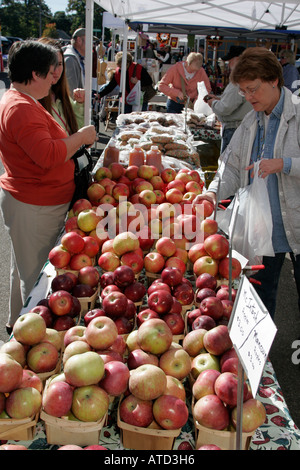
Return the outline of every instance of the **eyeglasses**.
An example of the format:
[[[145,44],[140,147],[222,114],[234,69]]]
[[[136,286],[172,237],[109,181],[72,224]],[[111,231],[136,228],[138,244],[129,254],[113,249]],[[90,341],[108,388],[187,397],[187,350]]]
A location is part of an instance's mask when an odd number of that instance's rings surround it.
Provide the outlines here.
[[[244,91],[243,91],[239,89],[240,90],[238,92],[240,96],[246,97],[248,95],[250,97],[252,97],[254,95],[261,85],[261,83],[260,82],[257,86],[251,89],[249,87],[248,91],[247,89]]]

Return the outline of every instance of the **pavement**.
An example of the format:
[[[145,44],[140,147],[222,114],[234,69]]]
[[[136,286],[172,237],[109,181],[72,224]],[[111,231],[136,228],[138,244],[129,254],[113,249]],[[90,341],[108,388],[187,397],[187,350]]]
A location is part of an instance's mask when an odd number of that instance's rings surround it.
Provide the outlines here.
[[[271,348],[269,357],[275,371],[276,376],[292,418],[295,424],[300,428],[300,412],[299,401],[300,379],[300,315],[298,307],[298,298],[292,272],[292,263],[287,255],[284,264],[279,286],[277,302],[277,307],[274,321],[277,328],[277,333]],[[6,332],[5,326],[8,315],[9,299],[10,255],[10,242],[1,217],[0,215],[0,309],[0,341],[7,341],[9,337]],[[104,126],[102,122],[99,125],[99,139],[95,151],[95,160],[100,155],[108,142],[113,132],[113,129],[104,130]],[[3,167],[0,161],[0,176],[3,172]],[[0,73],[0,81],[3,80]]]

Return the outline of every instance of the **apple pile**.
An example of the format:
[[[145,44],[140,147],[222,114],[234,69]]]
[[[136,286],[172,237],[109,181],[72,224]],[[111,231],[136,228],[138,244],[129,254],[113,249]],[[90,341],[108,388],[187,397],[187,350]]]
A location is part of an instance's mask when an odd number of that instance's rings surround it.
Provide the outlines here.
[[[187,312],[186,321],[188,330],[203,329],[209,330],[220,324],[228,324],[233,308],[237,291],[233,287],[230,294],[230,287],[226,284],[218,284],[217,278],[206,272],[199,275],[196,280],[195,304],[195,308]]]
[[[127,361],[130,373],[127,396],[121,402],[119,408],[120,419],[125,423],[145,428],[154,427],[169,430],[179,429],[187,423],[189,413],[187,408],[185,390],[181,380],[187,377],[191,369],[191,359],[181,346],[173,342],[173,335],[166,322],[156,317],[143,322],[141,326],[127,337],[127,345],[130,350]]]
[[[182,313],[183,308],[194,302],[194,291],[192,283],[188,279],[184,277],[182,271],[176,267],[167,267],[162,270],[160,277],[154,280],[147,290],[147,306],[141,308],[137,316],[137,326],[140,326],[143,322],[153,318],[159,318],[165,321],[174,336],[183,335],[185,326],[184,319]]]
[[[209,228],[204,228],[204,240],[202,243],[198,243],[191,247],[188,254],[190,260],[193,264],[193,272],[197,277],[204,273],[208,273],[214,276],[229,280],[229,273],[230,261],[228,256],[229,252],[229,241],[224,235],[217,233],[218,227],[217,222],[211,219],[205,219],[202,224],[206,224]],[[237,258],[232,257],[232,279],[237,279],[240,275],[242,270],[240,262]],[[211,228],[212,224],[215,224],[214,232]]]
[[[144,260],[144,264],[146,272],[153,274],[157,274],[161,273],[164,268],[171,267],[175,267],[179,269],[182,273],[184,275],[187,269],[188,255],[188,250],[179,246],[175,239],[167,236],[162,236],[156,241],[154,245],[154,249],[145,255]]]
[[[20,316],[15,323],[13,327],[13,338],[2,346],[1,350],[15,358],[21,365],[38,374],[49,373],[55,370],[59,363],[62,344],[61,337],[57,330],[52,328],[48,328],[42,316],[35,312],[31,311]]]
[[[96,267],[91,266],[87,266],[78,270],[78,275],[71,272],[67,272],[57,275],[52,279],[50,292],[47,298],[40,300],[37,306],[32,308],[31,311],[37,313],[42,316],[48,328],[52,328],[58,331],[64,331],[76,325],[75,318],[81,314],[82,308],[80,300],[92,297],[99,289],[100,274]]]
[[[57,269],[67,269],[73,271],[78,271],[82,268],[88,266],[93,266],[95,257],[98,253],[100,248],[99,241],[95,236],[87,235],[82,231],[82,233],[78,233],[74,227],[73,229],[66,232],[62,237],[59,245],[57,245],[50,250],[48,258],[51,264]],[[96,218],[95,223],[95,229],[100,219],[92,209],[89,211],[94,214]],[[80,214],[85,214],[86,211],[82,210],[76,219],[78,224],[80,219]],[[71,219],[68,219],[66,223],[66,229],[69,221],[70,224]]]
[[[32,371],[23,368],[22,364],[1,346],[0,355],[0,419],[22,419],[34,417],[39,412],[42,402],[42,391],[43,387],[41,379]],[[18,355],[20,351],[15,353]]]
[[[50,380],[44,391],[42,401],[42,408],[45,413],[54,417],[74,420],[75,419],[85,422],[98,422],[105,416],[108,410],[109,402],[109,397],[107,393],[99,384],[104,375],[104,363],[100,355],[93,351],[92,350],[70,355],[64,364],[63,372]]]
[[[98,266],[104,271],[110,272],[123,265],[128,266],[132,269],[135,275],[139,275],[144,266],[143,252],[140,246],[140,240],[137,235],[130,231],[126,231],[119,234],[115,237],[104,242],[102,246],[101,253],[98,259]]]

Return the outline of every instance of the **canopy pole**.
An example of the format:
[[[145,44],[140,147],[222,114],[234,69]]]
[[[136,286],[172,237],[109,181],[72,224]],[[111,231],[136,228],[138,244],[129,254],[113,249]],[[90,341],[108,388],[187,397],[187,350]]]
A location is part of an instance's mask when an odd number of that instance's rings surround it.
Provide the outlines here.
[[[92,88],[92,60],[93,38],[93,27],[94,5],[94,0],[86,0],[86,22],[85,26],[86,32],[86,37],[85,60],[85,92],[84,115],[84,125],[86,126],[91,124],[91,110]]]
[[[124,114],[125,108],[126,87],[126,83],[127,63],[127,50],[128,30],[128,26],[126,20],[124,26],[123,43],[122,47],[123,53],[122,57],[121,78],[120,86],[122,94],[121,113]]]

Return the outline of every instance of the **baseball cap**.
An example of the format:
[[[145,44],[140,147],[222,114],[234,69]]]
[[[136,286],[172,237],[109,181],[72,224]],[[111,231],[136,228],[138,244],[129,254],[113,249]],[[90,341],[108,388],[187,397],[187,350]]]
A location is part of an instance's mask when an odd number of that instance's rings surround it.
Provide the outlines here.
[[[72,38],[74,39],[78,37],[82,37],[86,35],[85,28],[79,28],[73,33]]]
[[[227,61],[230,60],[235,57],[238,57],[244,52],[245,48],[246,47],[240,46],[231,46],[228,53],[223,57],[222,58],[223,61]]]

